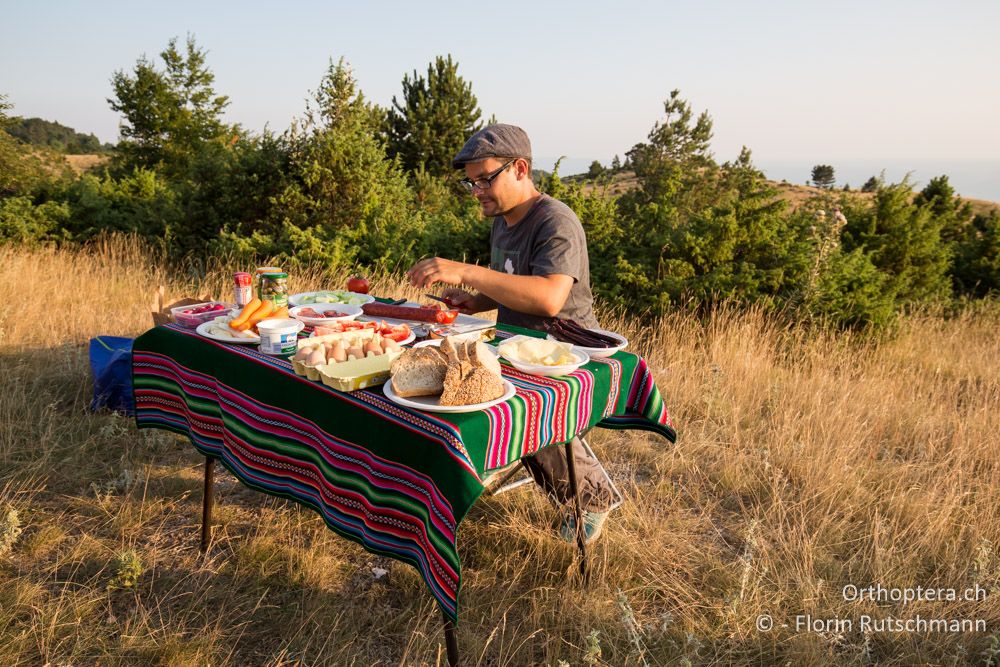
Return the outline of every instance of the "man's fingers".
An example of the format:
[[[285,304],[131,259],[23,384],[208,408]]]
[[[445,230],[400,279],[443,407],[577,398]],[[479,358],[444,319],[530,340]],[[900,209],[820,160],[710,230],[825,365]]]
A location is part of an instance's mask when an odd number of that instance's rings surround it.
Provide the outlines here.
[[[426,287],[431,281],[431,276],[434,272],[434,265],[437,258],[431,258],[422,260],[413,265],[408,272],[408,276],[411,284],[416,287]]]
[[[412,266],[407,273],[410,284],[416,287],[420,287],[424,286],[425,282],[428,264],[433,260],[421,260]]]

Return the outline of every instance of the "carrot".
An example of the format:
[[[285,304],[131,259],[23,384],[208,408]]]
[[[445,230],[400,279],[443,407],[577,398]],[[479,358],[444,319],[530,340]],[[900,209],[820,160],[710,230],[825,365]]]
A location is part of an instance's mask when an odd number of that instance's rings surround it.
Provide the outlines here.
[[[289,312],[287,306],[282,306],[273,313],[267,317],[270,319],[285,319],[289,317]]]
[[[245,305],[240,313],[237,317],[230,321],[229,326],[234,329],[238,329],[240,325],[246,322],[253,313],[260,307],[261,303],[260,299],[255,297]]]
[[[271,317],[275,310],[273,302],[269,300],[264,300],[258,310],[254,312],[248,320],[241,325],[249,328],[256,325],[258,322]]]

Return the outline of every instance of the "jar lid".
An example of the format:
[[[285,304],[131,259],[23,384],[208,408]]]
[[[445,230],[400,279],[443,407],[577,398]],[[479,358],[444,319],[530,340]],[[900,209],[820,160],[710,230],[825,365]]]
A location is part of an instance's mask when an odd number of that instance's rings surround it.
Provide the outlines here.
[[[279,271],[277,272],[271,272],[261,273],[260,275],[264,277],[273,278],[288,278],[288,273]]]

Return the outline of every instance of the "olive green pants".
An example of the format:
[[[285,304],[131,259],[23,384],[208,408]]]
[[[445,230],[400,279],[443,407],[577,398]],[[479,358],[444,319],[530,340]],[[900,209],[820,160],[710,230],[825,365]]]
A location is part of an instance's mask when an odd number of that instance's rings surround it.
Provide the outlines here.
[[[573,437],[574,470],[581,499],[581,505],[584,510],[597,513],[606,512],[619,503],[621,498],[601,463],[580,438]],[[523,464],[538,486],[542,488],[557,505],[563,505],[573,499],[570,489],[565,445],[554,445],[542,449],[533,455],[522,459]]]

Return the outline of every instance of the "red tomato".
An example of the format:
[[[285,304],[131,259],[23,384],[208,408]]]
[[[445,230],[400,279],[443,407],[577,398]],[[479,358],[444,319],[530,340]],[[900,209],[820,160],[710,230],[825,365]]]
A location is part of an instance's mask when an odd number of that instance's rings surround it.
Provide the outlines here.
[[[383,338],[388,338],[397,342],[397,343],[401,342],[410,336],[411,332],[408,326],[404,324],[400,324],[400,325],[388,328],[388,332],[383,329],[382,334]]]
[[[451,324],[456,318],[459,312],[452,310],[442,310],[437,313],[435,317],[437,322],[443,324]]]
[[[367,294],[369,290],[369,283],[367,279],[357,276],[352,276],[347,283],[347,290],[351,292]]]
[[[361,329],[366,328],[372,324],[370,323],[363,323],[355,321],[345,321],[340,323],[341,327],[346,331],[353,330],[357,330]]]

